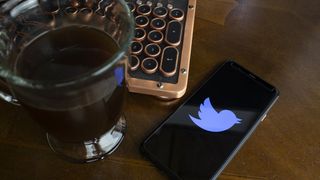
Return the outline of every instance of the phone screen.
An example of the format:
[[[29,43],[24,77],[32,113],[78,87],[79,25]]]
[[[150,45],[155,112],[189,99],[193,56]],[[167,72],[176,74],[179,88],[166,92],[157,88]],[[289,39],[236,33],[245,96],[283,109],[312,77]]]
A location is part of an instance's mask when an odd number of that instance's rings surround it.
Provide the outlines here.
[[[169,173],[172,177],[184,179],[207,179],[216,178],[223,168],[253,131],[262,117],[276,100],[278,96],[278,91],[272,86],[249,72],[234,62],[228,61],[214,73],[208,81],[190,98],[149,136],[142,145],[142,149],[152,161]]]

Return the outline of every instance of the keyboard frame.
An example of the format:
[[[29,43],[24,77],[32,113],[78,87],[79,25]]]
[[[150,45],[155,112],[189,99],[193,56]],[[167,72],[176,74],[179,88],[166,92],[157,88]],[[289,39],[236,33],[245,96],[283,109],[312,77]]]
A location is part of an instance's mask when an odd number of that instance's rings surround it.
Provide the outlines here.
[[[182,97],[185,93],[187,88],[189,71],[190,60],[192,43],[194,24],[196,5],[196,0],[188,0],[188,9],[185,13],[185,17],[186,19],[184,29],[182,51],[178,53],[180,53],[180,68],[176,70],[178,74],[179,72],[178,82],[175,84],[163,82],[159,82],[150,80],[140,79],[132,77],[129,75],[127,67],[125,74],[127,85],[129,92],[139,93],[156,96],[169,99],[173,99]]]

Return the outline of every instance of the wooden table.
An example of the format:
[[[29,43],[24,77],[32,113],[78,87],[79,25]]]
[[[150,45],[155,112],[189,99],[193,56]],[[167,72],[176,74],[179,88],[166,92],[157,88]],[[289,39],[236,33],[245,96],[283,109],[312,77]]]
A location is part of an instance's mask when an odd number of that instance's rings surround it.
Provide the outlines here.
[[[280,98],[264,121],[228,166],[223,172],[221,179],[320,179],[320,47],[320,0],[300,0],[296,1],[288,0],[198,0],[191,63],[190,76],[188,90],[184,97],[188,96],[192,91],[217,65],[222,63],[226,58],[232,58],[279,88],[281,92]],[[125,111],[128,122],[128,131],[124,140],[117,151],[105,160],[88,164],[72,164],[60,158],[50,150],[46,142],[45,132],[21,109],[0,101],[0,179],[167,179],[164,175],[139,153],[138,147],[147,134],[182,102],[184,98],[171,102],[162,102],[155,98],[137,94],[130,94]]]

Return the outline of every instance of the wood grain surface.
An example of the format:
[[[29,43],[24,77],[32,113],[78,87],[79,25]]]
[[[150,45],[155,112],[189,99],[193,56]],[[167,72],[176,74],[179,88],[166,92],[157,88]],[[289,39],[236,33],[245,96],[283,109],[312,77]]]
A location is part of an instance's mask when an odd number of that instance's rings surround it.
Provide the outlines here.
[[[320,179],[320,47],[320,1],[316,0],[221,0],[198,0],[192,52],[189,85],[186,95],[181,99],[170,102],[161,101],[153,97],[136,94],[129,94],[125,111],[128,123],[128,129],[125,139],[116,152],[104,160],[88,164],[73,164],[62,159],[50,150],[45,138],[45,133],[27,114],[23,109],[5,103],[0,101],[0,179],[102,179],[166,179],[168,178],[141,155],[138,148],[145,136],[170,113],[220,64],[226,59],[231,58],[279,88],[281,93],[278,101],[263,122],[223,172],[220,179]]]

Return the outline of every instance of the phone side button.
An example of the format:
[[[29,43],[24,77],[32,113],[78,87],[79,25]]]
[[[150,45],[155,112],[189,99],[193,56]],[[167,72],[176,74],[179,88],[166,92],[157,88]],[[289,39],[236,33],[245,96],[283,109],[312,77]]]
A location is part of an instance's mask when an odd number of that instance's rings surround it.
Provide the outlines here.
[[[261,119],[261,122],[263,122],[267,115],[266,113]]]

